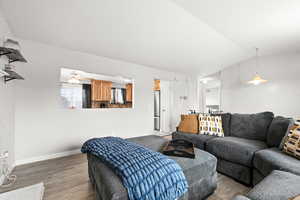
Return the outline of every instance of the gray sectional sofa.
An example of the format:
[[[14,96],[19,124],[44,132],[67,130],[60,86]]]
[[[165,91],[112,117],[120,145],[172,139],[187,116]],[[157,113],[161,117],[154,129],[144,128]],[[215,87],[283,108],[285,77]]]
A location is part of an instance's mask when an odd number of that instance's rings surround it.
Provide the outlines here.
[[[236,196],[233,200],[288,200],[293,198],[300,194],[300,176],[295,175],[291,173],[282,171],[274,170],[273,172],[264,179],[252,189],[249,193],[244,196],[238,195],[240,196]]]
[[[293,123],[291,119],[280,117],[274,117],[273,112],[262,112],[264,113],[252,114],[221,114],[225,137],[219,137],[179,132],[174,132],[172,135],[173,139],[185,139],[193,143],[198,148],[206,151],[214,155],[218,158],[217,171],[231,177],[238,181],[248,185],[256,185],[275,170],[279,170],[289,172],[296,175],[300,175],[300,160],[292,157],[284,153],[280,150],[281,142],[287,131],[289,126]]]

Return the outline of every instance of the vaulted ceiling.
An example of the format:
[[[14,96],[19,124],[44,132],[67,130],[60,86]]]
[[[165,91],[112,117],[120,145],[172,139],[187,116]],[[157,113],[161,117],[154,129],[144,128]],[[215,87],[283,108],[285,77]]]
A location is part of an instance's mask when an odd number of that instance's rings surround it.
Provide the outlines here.
[[[273,54],[298,51],[300,50],[300,0],[187,0],[172,0],[174,1],[205,23],[206,23],[224,36],[242,47],[254,51],[255,47],[260,48],[262,54]]]
[[[70,49],[127,61],[172,71],[179,71],[188,73],[207,74],[214,72],[234,63],[241,61],[254,55],[254,47],[258,46],[266,54],[300,50],[300,0],[294,0],[179,0],[55,0],[0,0],[2,11],[15,36],[25,39],[41,42]]]

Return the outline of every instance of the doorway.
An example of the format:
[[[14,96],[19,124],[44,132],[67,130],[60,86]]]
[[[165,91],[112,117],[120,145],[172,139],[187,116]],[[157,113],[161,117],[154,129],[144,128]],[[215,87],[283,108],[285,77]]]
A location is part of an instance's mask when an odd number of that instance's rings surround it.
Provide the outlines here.
[[[222,86],[221,81],[214,77],[208,77],[210,78],[202,79],[201,84],[202,82],[202,96],[204,97],[203,102],[203,111],[206,113],[217,113],[221,112],[221,90]]]

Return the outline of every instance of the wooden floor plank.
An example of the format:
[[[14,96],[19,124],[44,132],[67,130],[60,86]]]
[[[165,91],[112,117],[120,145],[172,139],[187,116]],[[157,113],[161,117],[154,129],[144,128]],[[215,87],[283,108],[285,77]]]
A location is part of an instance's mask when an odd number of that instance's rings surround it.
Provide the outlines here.
[[[94,197],[95,196],[93,188],[89,181],[86,155],[82,154],[78,154],[70,156],[48,160],[29,164],[16,167],[12,173],[18,176],[16,183],[12,187],[6,188],[0,188],[0,193],[24,187],[43,182],[45,186],[44,200],[95,200]],[[242,185],[223,175],[219,175],[218,188],[216,192],[208,200],[230,200],[235,194],[244,194],[250,189]]]

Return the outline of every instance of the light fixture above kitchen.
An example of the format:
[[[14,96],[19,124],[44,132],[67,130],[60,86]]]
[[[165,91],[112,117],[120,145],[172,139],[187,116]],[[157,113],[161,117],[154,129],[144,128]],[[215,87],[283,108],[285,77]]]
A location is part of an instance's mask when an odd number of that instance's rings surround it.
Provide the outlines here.
[[[213,80],[213,78],[209,77],[204,77],[206,78],[201,78],[200,81],[202,84],[207,84],[208,82]]]
[[[71,77],[68,81],[68,83],[73,84],[79,84],[80,82],[79,77],[80,79],[79,75],[75,72],[72,72]]]
[[[248,81],[248,84],[258,85],[262,83],[266,83],[268,81],[264,79],[257,73],[259,72],[256,72],[255,75],[252,80]],[[259,50],[257,47],[256,50],[256,71],[259,67],[258,56],[258,52]]]

